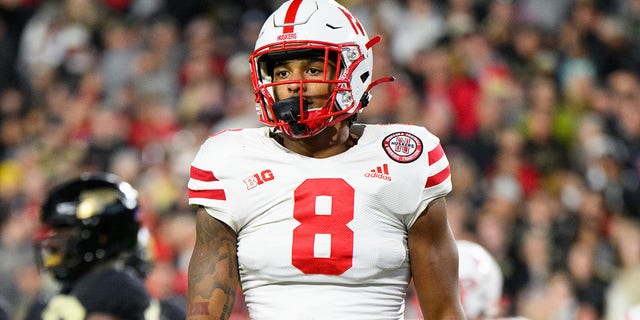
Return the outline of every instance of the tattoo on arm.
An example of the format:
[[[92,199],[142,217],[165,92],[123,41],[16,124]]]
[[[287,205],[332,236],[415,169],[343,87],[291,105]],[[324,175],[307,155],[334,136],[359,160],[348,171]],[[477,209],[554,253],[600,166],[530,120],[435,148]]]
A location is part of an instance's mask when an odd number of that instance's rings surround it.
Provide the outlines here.
[[[203,301],[201,302],[194,302],[189,304],[188,309],[188,313],[187,311],[188,316],[204,316],[209,315],[208,311],[208,307],[209,303],[207,301]]]
[[[233,309],[235,296],[239,281],[237,258],[237,241],[236,234],[225,224],[209,216],[203,208],[198,209],[196,242],[189,266],[188,279],[188,319],[228,319]]]

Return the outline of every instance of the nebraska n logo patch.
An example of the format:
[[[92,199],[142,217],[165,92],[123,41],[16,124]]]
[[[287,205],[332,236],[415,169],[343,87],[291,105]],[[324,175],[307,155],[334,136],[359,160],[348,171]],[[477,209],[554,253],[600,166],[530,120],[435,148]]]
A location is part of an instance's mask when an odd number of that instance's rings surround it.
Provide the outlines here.
[[[384,150],[391,159],[397,162],[404,163],[408,163],[414,161],[421,155],[423,148],[423,144],[421,140],[413,134],[406,132],[396,132],[385,137],[382,143]]]

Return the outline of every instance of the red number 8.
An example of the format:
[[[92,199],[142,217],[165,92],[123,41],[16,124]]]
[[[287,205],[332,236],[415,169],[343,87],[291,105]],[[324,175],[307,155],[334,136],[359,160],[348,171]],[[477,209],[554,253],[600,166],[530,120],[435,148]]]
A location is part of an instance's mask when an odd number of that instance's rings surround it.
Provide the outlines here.
[[[303,182],[294,192],[294,208],[293,217],[301,224],[293,230],[292,264],[306,274],[316,274],[339,275],[351,268],[353,256],[353,243],[354,237],[353,232],[346,224],[353,220],[354,212],[354,189],[343,179],[328,178],[324,179],[310,179]],[[314,257],[314,243],[317,234],[329,234],[331,240],[330,257]],[[331,198],[331,208],[329,214],[316,214],[316,199],[320,196],[326,196]]]

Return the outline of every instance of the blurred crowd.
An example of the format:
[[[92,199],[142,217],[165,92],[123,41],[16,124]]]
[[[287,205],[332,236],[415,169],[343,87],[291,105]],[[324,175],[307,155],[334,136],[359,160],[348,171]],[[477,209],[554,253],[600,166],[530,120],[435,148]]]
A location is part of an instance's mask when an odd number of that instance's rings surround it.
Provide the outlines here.
[[[374,48],[374,78],[394,75],[397,81],[374,88],[372,101],[359,117],[359,122],[376,123],[399,122],[423,125],[441,138],[452,167],[453,191],[447,198],[451,226],[457,238],[476,241],[486,247],[499,261],[505,278],[503,315],[542,319],[623,319],[625,313],[640,302],[640,0],[343,0],[372,36],[380,33],[384,41]],[[32,252],[32,239],[38,228],[39,205],[51,186],[85,171],[111,171],[138,188],[149,249],[155,265],[146,281],[152,296],[185,301],[186,269],[195,238],[194,211],[187,204],[186,184],[191,160],[208,134],[229,128],[258,126],[247,61],[259,30],[269,13],[283,1],[270,0],[0,0],[0,304],[6,303],[17,320],[31,300],[52,292],[53,282],[38,271]],[[235,311],[238,318],[246,317],[241,298]]]

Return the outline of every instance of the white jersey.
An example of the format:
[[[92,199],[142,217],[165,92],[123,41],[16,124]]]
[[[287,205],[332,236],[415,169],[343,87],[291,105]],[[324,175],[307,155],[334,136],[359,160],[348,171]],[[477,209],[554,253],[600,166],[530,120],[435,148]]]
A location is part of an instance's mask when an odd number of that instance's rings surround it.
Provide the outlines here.
[[[422,127],[403,125],[367,125],[356,145],[341,154],[322,159],[306,157],[284,148],[269,136],[269,127],[225,131],[209,138],[203,145],[192,163],[189,191],[189,204],[204,206],[209,214],[230,226],[238,235],[238,262],[242,288],[251,319],[402,319],[405,293],[410,277],[407,241],[408,230],[431,201],[451,191],[449,164],[437,138]]]

